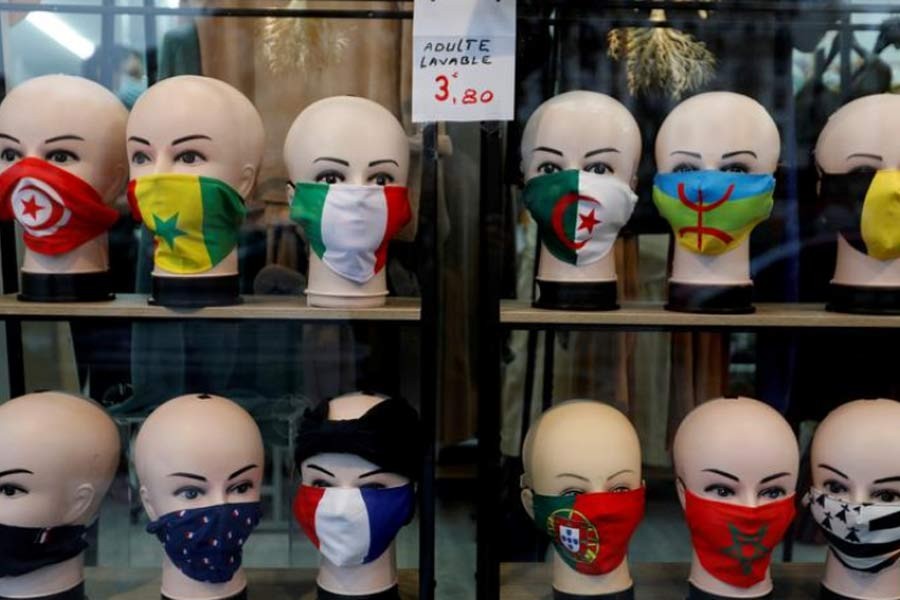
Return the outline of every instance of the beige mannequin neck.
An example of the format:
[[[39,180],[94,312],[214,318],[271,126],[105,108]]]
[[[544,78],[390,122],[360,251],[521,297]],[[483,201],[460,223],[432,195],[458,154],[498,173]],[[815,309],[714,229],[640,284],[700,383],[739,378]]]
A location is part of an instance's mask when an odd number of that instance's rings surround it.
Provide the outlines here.
[[[749,237],[733,250],[720,255],[712,256],[695,253],[685,249],[676,243],[674,247],[672,275],[670,281],[677,283],[696,285],[748,285],[752,284],[750,276]]]
[[[772,591],[773,587],[770,569],[766,571],[765,579],[750,587],[744,588],[729,585],[713,577],[701,564],[696,553],[692,551],[692,557],[689,581],[700,590],[715,595],[731,598],[757,598],[765,595]]]
[[[553,550],[552,584],[554,589],[565,593],[579,595],[597,595],[617,593],[629,589],[634,585],[631,577],[627,559],[620,565],[610,572],[604,575],[588,575],[579,573],[566,564],[557,553]]]
[[[318,585],[323,589],[335,594],[350,595],[362,595],[379,593],[393,587],[397,582],[396,550],[394,541],[388,549],[379,558],[367,564],[349,567],[338,567],[322,555],[317,581]]]
[[[890,287],[900,287],[900,259],[882,261],[869,256],[859,251],[848,243],[843,236],[838,235],[838,241],[837,260],[835,273],[831,283],[853,286]]]
[[[615,252],[610,252],[601,259],[588,265],[576,266],[559,260],[548,251],[545,245],[541,243],[541,251],[537,279],[545,281],[580,282],[584,281],[599,282],[617,281],[615,265]]]
[[[155,265],[152,274],[157,277],[188,278],[217,277],[238,275],[238,249],[236,248],[220,262],[209,270],[202,273],[190,274],[181,274],[169,272]]]
[[[847,569],[828,549],[823,584],[830,590],[838,594],[852,598],[859,598],[869,600],[895,600],[900,597],[900,564],[896,564],[878,573],[871,574]]]
[[[109,268],[108,245],[108,235],[104,233],[67,253],[59,255],[45,255],[37,253],[25,248],[22,270],[24,272],[46,274],[70,274],[106,272]]]
[[[37,598],[61,593],[74,588],[84,581],[84,559],[82,554],[67,561],[49,566],[19,577],[10,577],[0,578],[0,597],[11,598]]]
[[[191,579],[182,573],[171,561],[168,556],[164,555],[162,565],[162,576],[161,593],[167,597],[176,600],[217,600],[234,596],[244,590],[247,586],[247,580],[243,569],[239,569],[230,581],[222,584],[215,584],[202,582]]]
[[[310,252],[309,259],[308,286],[306,291],[307,301],[310,306],[342,308],[363,308],[383,306],[387,297],[386,267],[374,275],[370,280],[363,284],[359,284],[340,276],[323,263],[316,253]]]

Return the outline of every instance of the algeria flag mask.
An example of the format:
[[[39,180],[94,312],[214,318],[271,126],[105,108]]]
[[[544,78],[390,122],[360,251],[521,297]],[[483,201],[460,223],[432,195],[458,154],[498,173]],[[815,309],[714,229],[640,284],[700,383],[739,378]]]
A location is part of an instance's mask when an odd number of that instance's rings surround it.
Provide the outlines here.
[[[29,250],[43,255],[57,255],[69,252],[102,234],[115,224],[119,216],[117,211],[103,204],[100,194],[85,181],[69,172],[41,159],[29,157],[18,161],[0,174],[0,220],[17,220],[23,228],[23,240]]]
[[[537,177],[529,181],[524,188],[523,199],[525,205],[538,225],[541,240],[550,253],[559,260],[577,266],[586,265],[599,261],[610,252],[621,228],[628,222],[638,198],[628,186],[614,177],[576,170],[566,170]]]
[[[618,567],[626,557],[629,541],[643,517],[645,506],[645,488],[620,493],[612,492],[585,493],[572,496],[546,496],[535,494],[533,498],[534,520],[537,528],[549,535],[561,559],[577,572],[589,575],[603,575]]]
[[[313,252],[335,273],[359,284],[364,284],[382,270],[386,263],[388,242],[410,221],[411,217],[407,188],[399,186],[369,186],[299,182],[294,185],[295,192],[291,205],[291,218],[302,226]]]
[[[654,178],[653,200],[662,217],[668,221],[679,244],[691,252],[707,255],[719,255],[734,249],[746,239],[757,225],[769,217],[774,205],[773,195],[775,184],[774,177],[768,174],[753,174],[706,170],[702,171],[660,173]]]
[[[823,221],[830,230],[842,234],[847,241],[859,251],[879,260],[888,260],[900,258],[900,170],[880,170],[876,172],[865,172],[838,174],[826,174],[822,176],[820,192],[820,210]]]
[[[128,197],[134,218],[143,222],[155,237],[154,265],[168,272],[187,275],[206,272],[217,265],[237,247],[239,229],[246,215],[246,209],[239,193],[226,183],[216,179],[187,174],[158,174],[138,178],[129,182]]]

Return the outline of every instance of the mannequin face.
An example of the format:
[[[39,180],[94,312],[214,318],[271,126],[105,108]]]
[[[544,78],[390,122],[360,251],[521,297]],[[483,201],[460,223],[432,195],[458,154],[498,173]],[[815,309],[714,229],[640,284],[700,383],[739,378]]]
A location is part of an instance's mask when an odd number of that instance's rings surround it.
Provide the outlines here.
[[[795,491],[799,467],[799,452],[797,443],[791,428],[779,413],[761,402],[747,398],[713,400],[701,405],[690,413],[678,428],[674,444],[675,471],[679,479],[678,491],[683,506],[685,488],[696,495],[710,500],[753,507],[783,499]]]
[[[261,119],[255,108],[240,92],[223,82],[209,78],[190,76],[182,76],[164,80],[151,87],[136,103],[128,120],[127,145],[131,178],[164,173],[180,173],[204,176],[225,181],[246,199],[252,192],[262,155],[264,133]]]
[[[815,154],[817,164],[823,172],[835,174],[852,172],[863,170],[900,169],[900,149],[895,142],[900,131],[900,98],[892,94],[879,94],[861,98],[846,105],[832,115],[818,138]]]
[[[597,402],[577,401],[557,406],[544,414],[530,430],[523,448],[523,458],[525,465],[523,503],[528,514],[533,515],[532,501],[534,493],[549,496],[558,496],[597,492],[621,492],[640,488],[642,484],[640,447],[636,432],[626,417],[614,408]]]
[[[216,505],[259,501],[264,464],[264,453],[261,435],[252,417],[238,405],[224,398],[205,395],[190,395],[173,399],[163,404],[150,415],[141,429],[136,442],[135,460],[141,485],[141,497],[148,514],[153,520],[177,510],[201,508]]]
[[[861,400],[843,405],[828,415],[816,431],[811,450],[811,459],[813,486],[832,496],[854,503],[900,504],[900,440],[895,432],[900,425],[900,404],[891,400]]]
[[[115,475],[119,459],[120,445],[117,427],[101,408],[89,401],[62,393],[47,392],[19,397],[0,406],[0,523],[20,527],[50,527],[66,525],[86,525],[92,521]]]
[[[406,185],[409,167],[409,143],[403,128],[394,116],[379,104],[363,98],[338,96],[316,102],[303,111],[294,122],[287,136],[284,147],[284,159],[292,182],[316,182],[332,184],[379,185]],[[294,193],[288,189],[289,198]]]
[[[39,158],[67,171],[87,182],[99,193],[106,204],[111,204],[123,190],[127,175],[127,162],[124,145],[125,127],[128,116],[125,108],[113,94],[98,84],[82,78],[62,75],[50,75],[29,80],[11,91],[0,105],[0,173],[23,158]]]
[[[524,132],[521,148],[522,160],[521,167],[526,181],[538,176],[562,170],[581,170],[602,175],[611,175],[634,188],[641,148],[640,130],[633,117],[623,105],[609,96],[592,92],[576,91],[559,95],[542,104],[529,119]]]
[[[775,123],[764,107],[749,97],[729,92],[710,92],[691,97],[681,103],[667,116],[658,133],[655,148],[655,156],[658,172],[665,173],[681,171],[716,170],[750,173],[773,173],[776,169],[780,151],[780,137]]]

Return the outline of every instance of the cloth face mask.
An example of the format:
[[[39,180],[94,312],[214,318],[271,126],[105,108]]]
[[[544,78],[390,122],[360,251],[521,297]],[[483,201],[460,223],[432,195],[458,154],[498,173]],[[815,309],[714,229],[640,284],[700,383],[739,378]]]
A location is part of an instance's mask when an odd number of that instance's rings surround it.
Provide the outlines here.
[[[826,174],[821,177],[820,198],[821,219],[830,231],[841,234],[857,250],[879,260],[888,260],[900,258],[900,170],[880,170],[876,172]]]
[[[173,512],[163,516],[148,525],[147,531],[157,536],[170,560],[185,576],[197,581],[211,583],[225,583],[231,580],[241,566],[243,547],[247,539],[260,522],[261,510],[259,502],[247,503],[225,504]]]
[[[301,226],[312,249],[324,264],[340,276],[363,285],[382,270],[386,263],[388,242],[410,221],[411,217],[407,188],[399,186],[369,186],[299,182],[294,185],[294,195],[291,205],[291,218]]]
[[[771,553],[782,539],[795,515],[794,494],[786,498],[755,507],[750,507],[705,499],[685,489],[685,518],[691,534],[693,548],[702,566],[715,578],[730,585],[742,588],[748,588],[764,580],[771,561]]]
[[[534,521],[538,528],[549,535],[558,554],[566,564],[580,573],[591,575],[603,575],[618,567],[625,559],[630,539],[644,516],[645,502],[645,488],[618,493],[608,492],[587,493],[570,496],[546,496],[535,494],[533,498]]]
[[[100,194],[84,180],[44,160],[30,157],[18,161],[0,174],[0,220],[17,220],[24,230],[23,240],[28,250],[45,255],[57,255],[69,252],[102,234],[115,224],[119,217],[117,211],[103,204]]]
[[[82,553],[89,546],[85,539],[87,528],[83,526],[68,526],[52,528],[32,528],[4,525],[0,524],[0,578],[22,576],[40,569],[72,559]]]
[[[129,182],[128,197],[134,218],[143,222],[155,237],[154,265],[166,271],[179,274],[196,274],[208,271],[217,265],[237,247],[239,229],[246,215],[246,208],[239,193],[224,181],[200,176],[184,174],[158,174],[138,178]]]
[[[380,557],[388,548],[402,527],[410,521],[414,513],[415,492],[412,484],[381,489],[363,488],[327,488],[301,485],[293,505],[294,515],[306,535],[323,556],[336,566],[343,567],[368,564]]]
[[[719,255],[734,249],[748,237],[755,226],[769,217],[774,205],[773,195],[775,184],[774,176],[767,174],[752,174],[705,170],[699,171],[664,173],[657,174],[654,180],[653,200],[662,217],[668,221],[679,244],[691,252],[707,255]]]
[[[533,178],[526,185],[523,192],[523,202],[538,225],[542,243],[554,257],[566,263],[578,266],[594,263],[605,257],[612,249],[620,230],[629,220],[637,201],[637,196],[628,186],[614,177],[575,170],[566,170]]]
[[[900,556],[900,505],[878,504],[854,504],[828,495],[823,491],[812,488],[805,497],[814,519],[823,531],[833,555],[847,568],[868,573],[876,573],[896,563]]]

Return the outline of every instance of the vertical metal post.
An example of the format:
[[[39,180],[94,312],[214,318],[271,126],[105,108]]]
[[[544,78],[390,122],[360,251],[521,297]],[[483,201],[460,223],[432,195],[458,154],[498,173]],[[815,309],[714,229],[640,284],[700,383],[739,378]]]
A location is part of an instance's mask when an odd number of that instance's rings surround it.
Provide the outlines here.
[[[112,89],[114,82],[114,73],[118,66],[116,63],[115,38],[116,15],[113,10],[115,7],[115,0],[103,0],[103,7],[108,10],[103,11],[101,15],[101,42],[98,48],[99,56],[99,83],[108,89]]]
[[[144,14],[145,62],[145,68],[147,77],[148,85],[153,85],[158,80],[159,49],[157,46],[157,38],[158,36],[156,15],[149,12]],[[146,8],[153,8],[155,0],[143,0],[143,6]]]

